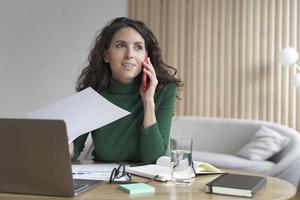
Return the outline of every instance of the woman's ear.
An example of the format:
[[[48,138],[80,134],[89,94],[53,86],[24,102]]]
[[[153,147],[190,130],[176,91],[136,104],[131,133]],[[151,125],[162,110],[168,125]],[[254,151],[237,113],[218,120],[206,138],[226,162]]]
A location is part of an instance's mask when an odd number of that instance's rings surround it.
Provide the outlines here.
[[[103,56],[103,60],[104,58],[105,63],[109,63],[109,57],[107,51],[104,51]]]

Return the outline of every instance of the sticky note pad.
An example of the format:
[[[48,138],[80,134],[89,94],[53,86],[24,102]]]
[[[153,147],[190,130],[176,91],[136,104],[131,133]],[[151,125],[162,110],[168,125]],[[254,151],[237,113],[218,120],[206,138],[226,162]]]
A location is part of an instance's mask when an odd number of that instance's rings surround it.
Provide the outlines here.
[[[155,188],[147,184],[143,183],[134,183],[130,184],[122,184],[118,187],[123,191],[128,192],[128,193],[133,195],[134,194],[138,194],[153,193],[155,192]]]

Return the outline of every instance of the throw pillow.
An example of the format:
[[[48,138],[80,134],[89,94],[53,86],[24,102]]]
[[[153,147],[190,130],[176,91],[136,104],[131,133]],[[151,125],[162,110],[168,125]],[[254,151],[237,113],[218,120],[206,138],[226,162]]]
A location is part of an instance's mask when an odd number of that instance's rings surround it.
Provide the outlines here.
[[[275,154],[282,150],[287,144],[289,142],[289,138],[271,129],[266,127],[263,127],[257,131],[253,136],[250,142],[241,148],[236,154],[236,155],[252,160],[265,160],[271,157]]]

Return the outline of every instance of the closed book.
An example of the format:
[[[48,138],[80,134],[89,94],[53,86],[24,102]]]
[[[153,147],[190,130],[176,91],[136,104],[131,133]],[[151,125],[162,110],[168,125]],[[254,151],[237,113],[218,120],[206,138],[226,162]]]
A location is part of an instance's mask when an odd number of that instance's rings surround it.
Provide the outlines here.
[[[266,179],[265,177],[248,175],[228,174],[223,174],[218,177],[210,182],[206,184],[206,192],[218,194],[231,195],[236,196],[249,197],[253,197],[266,183]]]

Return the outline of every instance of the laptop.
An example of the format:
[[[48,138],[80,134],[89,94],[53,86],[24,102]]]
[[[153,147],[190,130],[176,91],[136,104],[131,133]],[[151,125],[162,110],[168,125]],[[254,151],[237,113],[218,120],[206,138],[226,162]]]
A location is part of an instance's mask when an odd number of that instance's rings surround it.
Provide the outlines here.
[[[87,190],[96,185],[102,181],[96,180],[73,180],[71,162],[69,151],[67,134],[65,122],[61,120],[29,119],[0,119],[0,192],[11,193],[32,194],[52,196],[75,196],[80,193]]]

